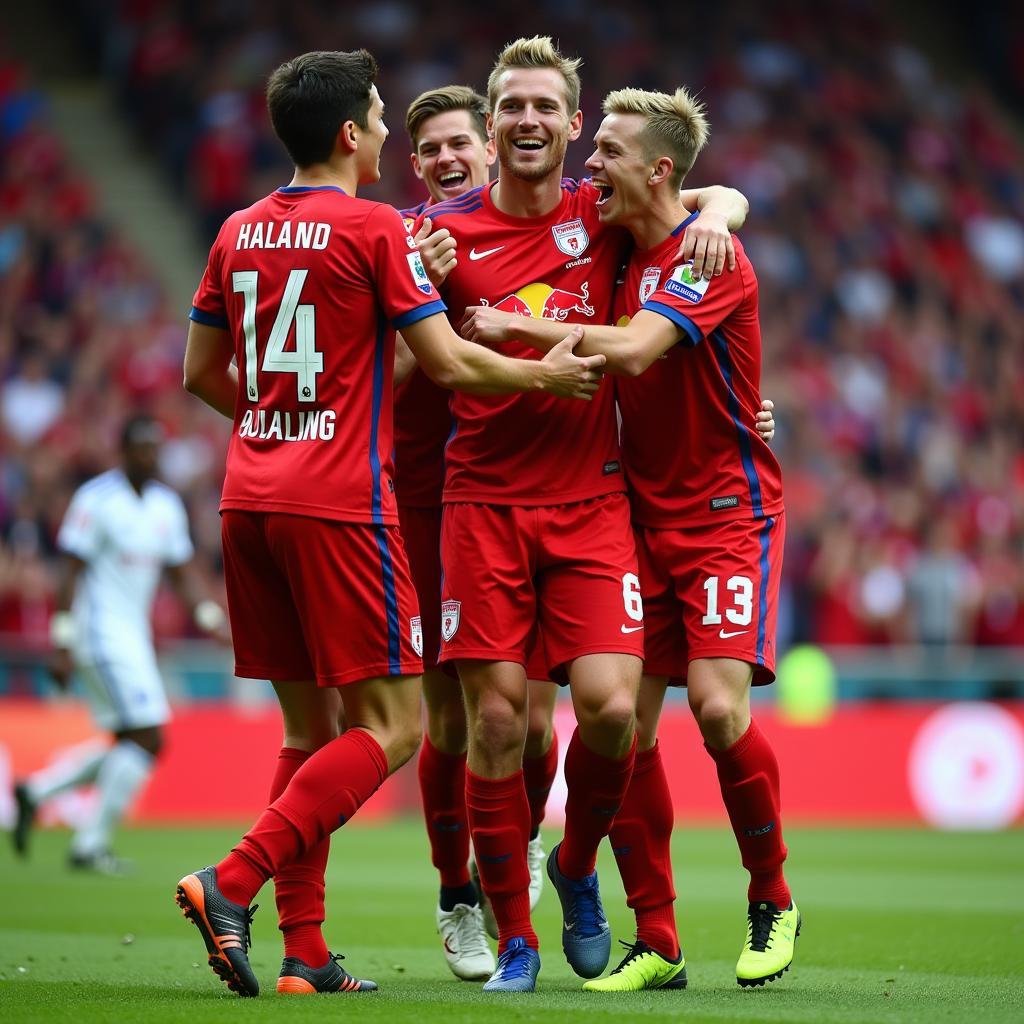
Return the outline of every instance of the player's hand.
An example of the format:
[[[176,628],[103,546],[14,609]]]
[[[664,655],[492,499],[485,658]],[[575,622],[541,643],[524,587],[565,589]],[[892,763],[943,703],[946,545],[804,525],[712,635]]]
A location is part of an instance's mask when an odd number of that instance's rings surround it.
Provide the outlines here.
[[[693,260],[693,273],[695,278],[703,277],[708,280],[721,274],[726,265],[730,271],[735,270],[736,263],[734,243],[725,218],[713,211],[705,211],[687,226],[684,232],[679,254],[683,260]]]
[[[443,228],[433,231],[430,217],[425,217],[414,238],[428,276],[435,287],[439,287],[457,263],[456,256],[457,242],[447,229]]]
[[[515,323],[520,314],[511,313],[488,306],[468,306],[460,327],[462,336],[479,344],[492,345],[507,341],[515,336]]]
[[[549,374],[543,390],[560,397],[573,398],[590,401],[599,388],[603,375],[600,368],[605,362],[605,356],[600,354],[584,357],[577,356],[573,351],[583,337],[583,327],[575,326],[568,335],[547,353],[541,364]]]
[[[73,660],[70,650],[63,648],[58,648],[52,653],[47,667],[51,676],[59,688],[64,692],[69,688],[74,668]]]
[[[776,426],[773,415],[774,403],[768,399],[764,399],[761,404],[761,410],[756,414],[755,421],[756,429],[762,439],[767,443],[771,442],[774,436]]]

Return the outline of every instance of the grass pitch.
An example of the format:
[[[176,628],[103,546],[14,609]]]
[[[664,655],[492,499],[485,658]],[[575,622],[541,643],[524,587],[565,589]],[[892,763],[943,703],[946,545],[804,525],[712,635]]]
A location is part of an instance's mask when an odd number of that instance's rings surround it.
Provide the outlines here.
[[[688,1022],[993,1022],[1024,1021],[1024,833],[947,835],[913,830],[788,830],[788,875],[805,918],[794,967],[782,979],[758,990],[739,990],[733,972],[745,928],[745,879],[727,829],[676,831],[677,908],[691,983],[687,991],[611,996],[583,992],[560,952],[558,901],[547,887],[535,917],[544,960],[537,994],[485,997],[478,984],[460,983],[447,972],[433,924],[436,884],[420,823],[408,821],[384,827],[353,827],[338,834],[328,873],[328,943],[348,956],[345,964],[353,973],[379,981],[381,992],[353,996],[281,997],[273,991],[282,953],[270,886],[259,896],[251,960],[265,994],[255,1001],[232,996],[208,969],[202,940],[173,904],[174,884],[181,875],[219,858],[237,837],[237,830],[134,830],[122,832],[119,852],[138,861],[134,878],[114,881],[65,870],[66,833],[37,833],[30,862],[15,862],[9,847],[0,847],[0,1022],[67,1020],[86,1022],[322,1021],[336,1015],[371,1022],[472,1022],[684,1020]],[[611,856],[603,850],[600,867],[604,900],[616,938],[630,938],[632,925]]]

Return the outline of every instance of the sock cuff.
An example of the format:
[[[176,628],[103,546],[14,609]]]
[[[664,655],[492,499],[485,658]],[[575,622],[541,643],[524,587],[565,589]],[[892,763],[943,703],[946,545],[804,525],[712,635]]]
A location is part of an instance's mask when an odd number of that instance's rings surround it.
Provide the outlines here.
[[[630,748],[622,758],[612,758],[591,750],[582,740],[578,727],[573,734],[567,753],[567,762],[571,758],[604,766],[617,766],[624,770],[632,770],[636,757],[638,739],[636,733],[634,733]]]
[[[752,718],[750,723],[743,735],[730,746],[722,751],[705,744],[705,748],[713,759],[720,765],[728,764],[735,761],[746,753],[751,746],[759,740],[762,734],[757,726],[756,721]]]
[[[659,743],[656,741],[654,745],[647,750],[641,750],[637,749],[635,757],[633,773],[635,777],[657,769],[661,762],[661,755]]]
[[[435,760],[443,764],[447,763],[452,767],[457,767],[465,764],[467,756],[466,751],[456,754],[452,754],[439,750],[431,741],[428,734],[424,730],[420,756],[421,761]]]
[[[474,774],[467,766],[466,777],[467,798],[471,796],[477,801],[486,800],[503,801],[508,798],[514,796],[521,791],[525,793],[525,783],[522,768],[512,775],[498,779],[490,779]]]
[[[363,729],[353,728],[346,731],[340,738],[345,738],[358,745],[368,754],[378,773],[378,786],[382,784],[389,775],[389,768],[387,756],[382,746],[370,733]]]
[[[302,764],[312,756],[312,752],[293,747],[283,746],[280,750],[278,756],[279,760],[295,761],[298,764]]]
[[[548,767],[553,763],[557,764],[559,746],[557,734],[553,732],[551,742],[547,750],[542,754],[536,757],[524,757],[524,766]]]

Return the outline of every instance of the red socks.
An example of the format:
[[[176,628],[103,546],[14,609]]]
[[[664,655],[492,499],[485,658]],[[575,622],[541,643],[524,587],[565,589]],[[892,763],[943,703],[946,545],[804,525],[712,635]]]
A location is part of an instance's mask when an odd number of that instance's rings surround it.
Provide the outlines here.
[[[649,750],[637,752],[631,780],[609,835],[624,887],[628,906],[636,913],[637,937],[666,959],[675,960],[680,952],[673,905],[675,897],[671,860],[670,843],[673,824],[673,804],[658,745]]]
[[[324,839],[301,857],[279,871],[275,877],[275,892],[280,928],[283,935],[285,956],[296,957],[315,969],[327,963],[329,953],[321,929],[325,916],[325,872],[329,851],[330,839]],[[298,768],[308,760],[311,753],[294,748],[281,748],[269,796],[270,803],[282,794]]]
[[[565,777],[568,795],[565,812],[565,834],[558,851],[558,865],[563,874],[570,879],[579,879],[594,872],[598,847],[602,838],[608,834],[624,797],[633,770],[636,748],[635,737],[628,753],[620,760],[613,760],[589,750],[582,741],[576,728],[570,742],[565,759]]]
[[[447,754],[436,749],[424,735],[418,765],[418,776],[433,865],[439,870],[441,886],[455,888],[468,885],[470,881],[468,866],[470,838],[466,806],[466,754]]]
[[[523,765],[524,780],[530,811],[530,837],[537,833],[544,818],[547,800],[557,771],[558,761],[558,736],[552,732],[552,741],[546,753],[536,758],[524,758]]]
[[[387,758],[382,748],[370,734],[360,729],[351,729],[311,755],[296,771],[281,796],[269,806],[230,854],[217,865],[218,886],[226,899],[247,906],[265,881],[314,847],[347,821],[376,790],[388,775]]]
[[[478,776],[466,769],[466,805],[476,860],[482,884],[491,904],[499,929],[499,954],[504,951],[511,937],[522,937],[528,946],[537,949],[539,944],[530,919],[529,894],[529,873],[526,856],[530,817],[522,770],[506,778],[492,780]]]
[[[787,853],[782,834],[780,811],[780,784],[778,764],[770,744],[752,720],[749,728],[740,739],[724,751],[705,746],[716,763],[723,798],[741,854],[741,861],[752,877],[747,892],[749,902],[769,900],[782,908],[790,906],[791,894],[781,869]]]

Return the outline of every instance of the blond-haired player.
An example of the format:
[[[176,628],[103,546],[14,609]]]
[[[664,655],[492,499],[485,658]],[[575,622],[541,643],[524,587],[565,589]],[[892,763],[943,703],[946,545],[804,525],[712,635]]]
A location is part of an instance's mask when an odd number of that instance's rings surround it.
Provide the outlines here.
[[[713,762],[743,861],[750,874],[747,935],[736,969],[740,985],[761,985],[782,975],[791,963],[801,919],[784,877],[778,765],[769,743],[750,716],[750,687],[774,681],[774,638],[784,535],[781,470],[766,444],[749,426],[758,410],[761,355],[757,279],[738,239],[733,240],[737,271],[705,281],[678,252],[678,238],[703,215],[691,211],[678,189],[709,134],[703,108],[683,88],[670,95],[625,88],[608,96],[590,160],[601,224],[628,227],[636,245],[616,297],[614,327],[588,325],[582,351],[606,353],[606,369],[616,375],[624,461],[629,473],[643,593],[646,631],[645,671],[638,708],[639,751],[635,773],[611,834],[630,904],[638,913],[638,941],[610,977],[585,985],[590,990],[629,990],[670,986],[683,972],[670,906],[673,897],[669,853],[671,798],[656,746],[656,725],[669,679],[686,683],[689,702]],[[465,330],[474,340],[498,342],[512,335],[545,351],[553,341],[547,323],[513,321],[489,308],[474,309]]]

